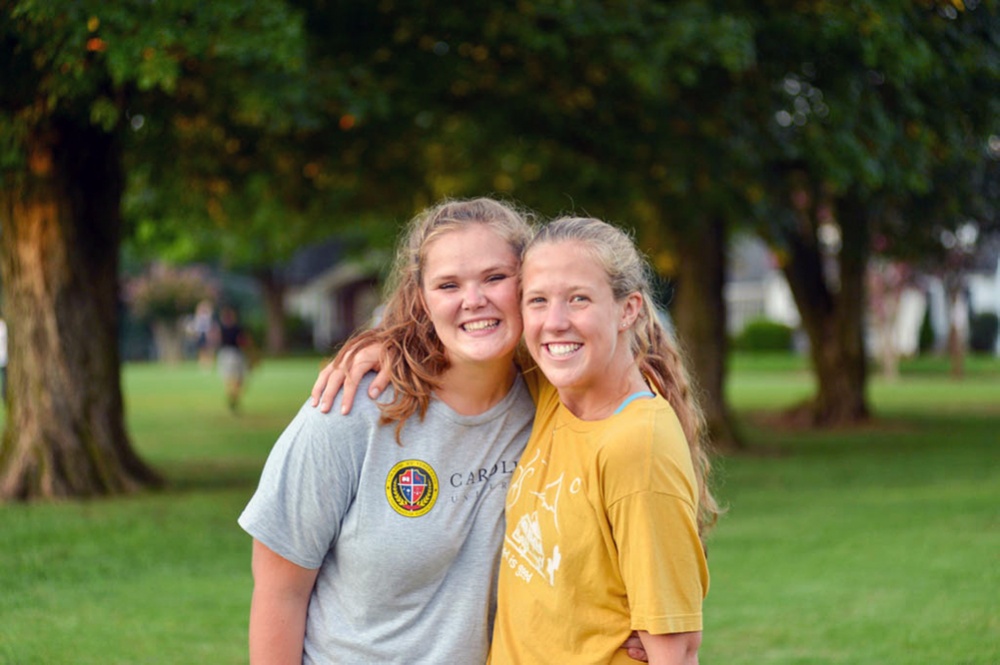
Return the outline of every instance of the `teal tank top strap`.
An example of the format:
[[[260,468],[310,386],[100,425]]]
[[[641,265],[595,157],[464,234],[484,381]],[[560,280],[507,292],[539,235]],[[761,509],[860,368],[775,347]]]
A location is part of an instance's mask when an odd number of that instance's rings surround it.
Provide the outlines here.
[[[613,415],[616,415],[622,411],[625,407],[636,399],[645,398],[651,398],[655,397],[655,394],[649,391],[639,391],[627,397],[614,412]]]

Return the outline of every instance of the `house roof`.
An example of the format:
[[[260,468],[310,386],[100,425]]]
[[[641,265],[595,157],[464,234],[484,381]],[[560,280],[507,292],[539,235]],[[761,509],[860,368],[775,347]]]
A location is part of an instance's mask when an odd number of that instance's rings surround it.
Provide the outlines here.
[[[344,257],[346,253],[345,244],[338,238],[331,238],[299,249],[286,264],[283,272],[287,285],[299,285],[309,282],[338,264]]]

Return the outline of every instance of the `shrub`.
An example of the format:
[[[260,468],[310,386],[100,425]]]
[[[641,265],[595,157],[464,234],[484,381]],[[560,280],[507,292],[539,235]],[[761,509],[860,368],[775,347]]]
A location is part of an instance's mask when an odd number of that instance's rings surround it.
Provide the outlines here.
[[[744,329],[737,337],[735,341],[736,349],[744,351],[790,351],[792,347],[793,329],[785,324],[765,319],[754,319],[747,323]]]
[[[193,314],[198,303],[203,300],[215,299],[217,290],[205,271],[197,267],[187,268],[176,268],[161,264],[154,264],[147,273],[132,279],[127,285],[126,296],[137,319],[144,322],[160,322],[173,323],[181,316]]]
[[[931,319],[931,309],[928,305],[926,308],[919,332],[918,347],[920,354],[925,354],[933,351],[935,347],[936,338]]]
[[[970,315],[970,348],[973,352],[990,353],[994,352],[1000,323],[997,314],[990,312],[983,312]]]

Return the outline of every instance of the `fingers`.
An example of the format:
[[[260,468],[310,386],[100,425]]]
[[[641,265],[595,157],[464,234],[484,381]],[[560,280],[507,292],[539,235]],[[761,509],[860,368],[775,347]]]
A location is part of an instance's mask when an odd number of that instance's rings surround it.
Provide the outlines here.
[[[344,383],[345,377],[345,372],[338,368],[333,370],[328,374],[326,382],[322,390],[322,396],[319,404],[321,412],[325,413],[329,413],[332,408],[334,400]]]
[[[311,403],[314,408],[318,405],[322,413],[329,413],[337,395],[342,389],[341,413],[347,415],[351,410],[361,381],[368,372],[374,370],[379,370],[368,391],[368,396],[374,399],[386,389],[390,382],[389,372],[380,369],[379,348],[378,344],[372,344],[346,354],[341,360],[342,369],[331,362],[322,369],[313,387],[311,394]]]
[[[643,644],[637,632],[633,631],[623,645],[629,657],[634,660],[642,662],[648,662],[648,655],[643,646]]]
[[[359,376],[355,376],[356,366],[349,372],[343,375],[342,386],[341,413],[345,415],[349,413],[353,405],[357,390],[359,386],[360,377],[364,375],[363,373]]]
[[[358,354],[350,359],[347,374],[343,382],[343,394],[341,404],[341,410],[343,414],[350,413],[361,380],[378,365],[377,358],[369,358]],[[373,399],[384,389],[384,383],[380,389],[374,382],[369,388],[368,396]],[[388,383],[388,376],[384,381]]]
[[[344,371],[338,368],[331,372],[327,380],[327,383],[324,389],[320,405],[320,410],[324,413],[328,413],[332,409],[333,403],[338,394],[344,386],[346,375]],[[346,406],[347,410],[341,410],[345,413],[349,411],[349,405]]]
[[[373,399],[383,392],[390,383],[390,372],[384,367],[379,369],[369,388],[369,396]]]
[[[628,648],[627,653],[630,658],[637,661],[644,662],[648,662],[648,658],[647,654],[644,649],[638,648]]]
[[[311,404],[314,408],[320,403],[320,399],[328,380],[329,376],[335,369],[333,362],[331,360],[320,372],[312,388],[311,395]]]

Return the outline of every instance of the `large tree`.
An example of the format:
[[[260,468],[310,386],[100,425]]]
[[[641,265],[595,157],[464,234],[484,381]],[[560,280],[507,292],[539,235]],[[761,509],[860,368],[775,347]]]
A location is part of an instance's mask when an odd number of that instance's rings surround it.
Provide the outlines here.
[[[211,261],[258,279],[266,318],[265,347],[272,355],[284,351],[284,298],[288,260],[302,247],[336,236],[345,252],[390,246],[400,222],[422,206],[443,195],[458,193],[462,188],[436,186],[440,180],[456,183],[454,165],[440,162],[438,147],[448,138],[432,119],[440,115],[451,71],[417,33],[404,38],[416,7],[397,7],[390,3],[296,1],[305,23],[302,44],[309,64],[304,78],[276,82],[289,110],[282,133],[271,127],[234,125],[224,117],[206,118],[198,98],[175,114],[190,130],[179,146],[177,132],[158,124],[139,136],[126,201],[126,218],[137,226],[130,247],[138,256],[164,258],[174,262]],[[173,165],[142,159],[155,145],[179,158]]]
[[[5,0],[0,3],[0,54],[5,78],[0,93],[0,264],[2,268],[4,314],[9,326],[9,385],[6,420],[0,452],[0,499],[118,494],[161,482],[157,474],[134,453],[124,425],[118,350],[118,253],[124,230],[121,213],[126,158],[139,136],[153,126],[182,147],[195,145],[200,131],[217,140],[227,127],[285,131],[282,95],[276,95],[303,66],[300,18],[279,1],[243,0],[102,3],[97,1],[34,2]],[[134,161],[176,162],[180,154],[153,149]]]
[[[867,360],[864,337],[866,295],[864,277],[875,236],[881,243],[910,244],[928,231],[975,215],[979,203],[964,184],[984,164],[987,136],[997,131],[1000,24],[996,2],[974,3],[901,0],[844,4],[804,1],[791,10],[781,2],[761,3],[756,11],[759,75],[754,123],[765,132],[757,147],[764,160],[758,221],[762,231],[778,251],[810,342],[810,355],[819,386],[806,414],[816,424],[853,423],[868,417]],[[921,211],[914,203],[930,196],[938,203]],[[929,217],[930,210],[951,209],[951,216]]]
[[[724,448],[738,445],[724,394],[727,357],[724,301],[726,221],[749,213],[743,173],[751,168],[743,154],[726,149],[732,125],[741,119],[724,94],[753,63],[751,35],[743,23],[700,2],[634,3],[623,9],[592,1],[562,5],[486,5],[472,9],[430,11],[405,21],[407,39],[436,51],[449,78],[430,117],[446,130],[447,152],[463,169],[463,184],[473,180],[551,213],[565,211],[593,214],[637,229],[640,240],[663,275],[671,279],[677,291],[672,303],[681,340],[699,385],[714,440]],[[406,47],[405,39],[390,44],[392,52]]]
[[[808,333],[818,392],[805,411],[813,423],[849,423],[868,417],[864,281],[873,235],[909,238],[929,219],[899,213],[929,193],[961,209],[966,201],[938,166],[981,163],[986,136],[996,132],[997,2],[873,0],[844,5],[829,2],[637,3],[612,8],[600,2],[432,11],[409,23],[394,47],[419,40],[451,60],[452,85],[442,94],[452,124],[485,127],[486,142],[500,161],[482,160],[479,169],[496,163],[494,183],[545,210],[554,198],[639,227],[645,245],[677,279],[676,314],[680,334],[704,391],[706,408],[718,440],[731,441],[725,398],[725,244],[728,231],[753,219],[778,252]]]
[[[429,192],[454,195],[488,188],[513,195],[541,210],[589,212],[636,227],[654,262],[676,281],[675,315],[702,391],[715,438],[725,444],[734,440],[724,393],[726,371],[725,244],[730,230],[753,219],[778,252],[803,317],[819,388],[807,412],[814,423],[850,422],[867,417],[867,371],[863,334],[865,293],[862,278],[875,231],[910,236],[916,224],[892,225],[913,198],[928,194],[960,201],[934,166],[982,159],[981,143],[996,112],[996,3],[870,1],[841,5],[826,2],[634,3],[615,7],[593,0],[564,4],[445,6],[424,1],[403,7],[385,2],[366,12],[385,36],[372,61],[407,72],[390,86],[396,100],[407,100],[412,121],[427,127],[440,160]],[[407,63],[417,63],[424,75],[414,80]],[[378,78],[388,73],[377,66],[365,70]]]

